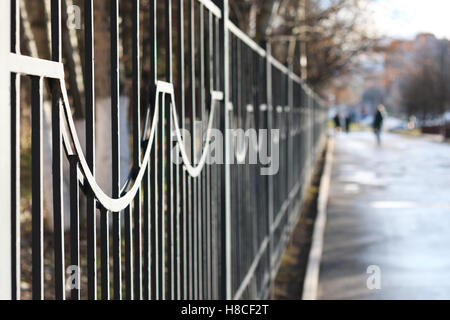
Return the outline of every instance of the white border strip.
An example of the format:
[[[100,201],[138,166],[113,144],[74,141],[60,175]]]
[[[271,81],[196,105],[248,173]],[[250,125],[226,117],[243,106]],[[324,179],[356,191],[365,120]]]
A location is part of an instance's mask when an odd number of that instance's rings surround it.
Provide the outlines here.
[[[327,217],[327,208],[333,160],[334,142],[331,138],[328,142],[328,148],[326,156],[326,161],[320,185],[318,203],[318,212],[315,224],[311,248],[310,250],[303,288],[302,300],[317,300],[318,296],[318,292],[319,276],[325,229]]]

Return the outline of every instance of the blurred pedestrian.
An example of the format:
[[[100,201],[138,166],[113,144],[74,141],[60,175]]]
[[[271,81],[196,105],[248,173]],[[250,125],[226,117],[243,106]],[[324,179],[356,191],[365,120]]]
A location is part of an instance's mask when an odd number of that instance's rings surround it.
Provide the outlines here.
[[[339,111],[338,114],[337,112],[334,118],[335,128],[335,129],[337,132],[341,131],[341,119]]]
[[[374,132],[376,136],[378,145],[381,145],[381,136],[383,125],[385,114],[385,108],[383,105],[379,105],[377,108],[376,113],[375,111],[373,126]]]
[[[353,115],[350,111],[348,114],[347,112],[347,115],[345,119],[345,130],[347,134],[349,134],[351,125],[353,121]]]

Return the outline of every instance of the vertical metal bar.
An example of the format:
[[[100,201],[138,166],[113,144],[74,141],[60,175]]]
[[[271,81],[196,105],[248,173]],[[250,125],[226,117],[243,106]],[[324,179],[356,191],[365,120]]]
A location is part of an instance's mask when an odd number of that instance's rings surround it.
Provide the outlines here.
[[[273,139],[272,135],[273,119],[273,98],[272,75],[272,65],[270,61],[271,55],[271,44],[269,41],[266,45],[266,62],[265,66],[266,70],[266,96],[268,109],[267,110],[267,127],[269,135],[269,139]],[[274,185],[274,177],[270,175],[267,176],[268,182],[268,214],[267,231],[267,235],[269,238],[268,257],[269,255],[268,264],[268,270],[269,279],[271,279],[272,269],[272,257],[274,250],[274,242],[272,230],[272,226],[274,213]],[[267,148],[268,148],[268,152],[272,153],[271,147],[272,143],[268,143]]]
[[[55,299],[60,300],[65,299],[65,291],[64,287],[65,279],[64,275],[65,270],[64,263],[64,225],[63,202],[62,149],[62,137],[61,128],[62,118],[60,104],[60,97],[59,88],[57,80],[52,80],[52,149],[53,153],[52,160],[53,186],[54,245],[55,263]],[[61,0],[52,0],[51,5],[51,30],[52,52],[52,60],[58,62],[62,61],[61,21]]]
[[[150,192],[150,173],[151,167],[150,162],[146,169],[146,171],[143,180],[143,191],[144,195],[143,204],[143,231],[144,229],[143,243],[143,300],[150,300],[150,276],[151,274],[150,265],[150,211],[151,213],[150,206],[151,199]]]
[[[167,135],[165,139],[167,147],[165,155],[167,160],[166,166],[167,186],[167,212],[169,225],[167,238],[169,242],[167,254],[168,272],[168,295],[172,301],[175,296],[175,277],[174,270],[175,272],[174,257],[175,254],[174,249],[174,219],[173,196],[173,172],[171,148],[172,113],[171,103],[176,103],[169,98],[163,108],[167,108],[166,112],[168,119],[164,119],[167,124]],[[171,83],[173,78],[172,61],[172,0],[166,0],[166,19],[165,23],[166,39],[166,80]]]
[[[165,33],[166,39],[166,80],[171,83],[172,81],[173,76],[172,57],[172,0],[166,0],[166,29],[165,27],[166,35]]]
[[[187,221],[186,226],[187,232],[187,250],[186,267],[187,273],[186,280],[188,288],[187,291],[187,299],[193,299],[194,294],[193,271],[193,217],[193,180],[187,173],[187,191],[186,195],[187,207],[186,217]],[[191,136],[191,156],[192,154],[192,134]],[[191,121],[192,119],[192,113],[191,115]],[[190,159],[193,159],[192,155]]]
[[[8,7],[4,14],[8,16],[8,20],[3,22],[6,26],[9,21],[11,22],[4,31],[5,40],[7,40],[6,37],[8,37],[10,46],[10,52],[13,52],[17,54],[21,54],[20,31],[21,31],[20,26],[20,0],[11,0],[9,4],[4,7]],[[9,48],[6,45],[5,48]]]
[[[230,194],[231,190],[230,185],[230,140],[227,134],[225,137],[224,152],[226,165],[222,166],[221,178],[222,182],[221,188],[222,222],[221,239],[222,243],[221,272],[222,276],[221,291],[221,298],[230,299],[232,295],[231,284],[231,216],[230,205],[231,201]],[[229,83],[230,70],[229,67],[229,47],[230,43],[228,26],[229,10],[228,0],[224,0],[218,4],[222,12],[222,19],[220,27],[221,49],[221,81],[224,97],[223,113],[220,127],[224,133],[229,126],[229,114],[227,109],[230,96]]]
[[[141,158],[140,105],[140,40],[140,14],[139,16],[140,9],[139,0],[133,0],[133,37],[132,42],[133,78],[132,82],[133,92],[133,158],[134,168],[137,169],[141,166]],[[140,300],[142,296],[142,289],[141,282],[142,278],[141,251],[141,194],[139,190],[135,197],[134,202],[133,214],[134,220],[134,298]]]
[[[44,297],[44,291],[43,248],[43,182],[42,161],[43,157],[42,152],[42,113],[43,93],[42,88],[43,78],[33,76],[31,79],[32,84],[31,88],[32,142],[32,294],[33,300],[42,300]]]
[[[180,293],[178,297],[180,299],[187,299],[187,263],[186,259],[187,255],[187,207],[186,203],[187,201],[186,182],[187,178],[186,174],[181,165],[180,169],[182,182],[180,201],[181,205],[180,219],[181,229],[178,234],[181,235],[181,240],[178,246],[179,254],[179,258],[177,264],[179,267],[179,272],[180,277],[179,281],[180,285]],[[178,75],[178,86],[179,90],[178,94],[179,100],[179,106],[181,109],[181,120],[183,133],[185,128],[185,61],[184,54],[185,56],[184,39],[184,0],[178,0],[178,28],[177,32],[178,40],[178,64],[179,68]]]
[[[119,198],[120,188],[120,121],[119,98],[120,92],[119,75],[119,23],[118,19],[119,15],[119,0],[112,0],[110,10],[110,21],[111,37],[110,41],[111,53],[111,115],[112,159],[112,194],[113,198]],[[113,233],[112,237],[113,247],[113,277],[114,299],[119,301],[122,297],[122,279],[121,275],[122,271],[121,246],[121,212],[112,213],[113,225]]]
[[[165,107],[167,108],[167,115],[169,119],[166,119],[167,123],[167,132],[166,139],[167,145],[165,154],[167,159],[166,168],[167,184],[166,182],[167,194],[167,215],[169,224],[167,237],[169,244],[167,248],[168,289],[168,297],[171,301],[175,299],[175,248],[174,211],[173,198],[175,185],[173,179],[173,166],[171,150],[172,144],[171,145],[172,118],[171,99],[167,99]]]
[[[157,280],[159,283],[159,291],[158,295],[159,299],[164,300],[166,297],[166,279],[165,275],[166,269],[165,252],[166,254],[165,231],[165,190],[166,184],[164,171],[165,169],[165,145],[164,141],[165,137],[165,124],[164,124],[166,104],[165,94],[162,94],[162,100],[160,105],[161,115],[158,124],[158,143],[157,147],[158,151],[157,160],[158,166],[157,170],[158,178],[158,201],[157,205],[158,211],[158,261],[159,277]]]
[[[95,99],[94,62],[94,23],[93,0],[84,0],[85,20],[85,87],[86,109],[86,160],[93,175],[95,178]],[[95,199],[91,190],[87,190],[87,249],[88,253],[87,258],[88,300],[97,300],[97,256],[96,251],[97,247],[96,242],[96,212]]]
[[[193,270],[193,231],[192,233],[193,227],[193,201],[192,203],[193,195],[192,196],[193,188],[193,182],[190,176],[188,174],[187,179],[187,210],[186,217],[187,221],[186,225],[187,233],[187,256],[186,260],[187,268],[186,266],[187,273],[186,280],[188,288],[187,291],[187,299],[193,299],[194,295]],[[192,142],[192,136],[191,139]]]
[[[310,177],[311,173],[311,165],[312,159],[311,159],[312,139],[312,99],[310,90],[308,90],[308,177]]]
[[[287,75],[288,88],[287,89],[287,102],[288,110],[285,114],[286,123],[284,124],[288,127],[286,128],[287,150],[287,165],[288,163],[287,172],[287,178],[286,176],[287,184],[287,197],[288,199],[292,187],[293,161],[292,157],[293,153],[293,149],[291,131],[293,103],[293,81],[291,75],[293,69],[293,65],[289,65],[289,71]],[[294,210],[290,210],[288,217],[288,222],[292,221],[293,217],[296,213]],[[289,229],[292,225],[288,223]],[[289,233],[287,236],[289,237]]]
[[[11,158],[11,263],[11,298],[14,300],[20,300],[21,295],[20,288],[21,279],[20,238],[20,86],[21,82],[20,75],[16,74],[11,74],[10,82],[11,90]],[[11,51],[20,54],[20,0],[13,0],[11,3],[11,44],[10,42]],[[3,31],[5,36],[9,34],[8,29]],[[9,76],[9,69],[4,73]],[[2,297],[2,292],[0,292],[0,297]],[[10,108],[4,108],[6,111]],[[4,128],[5,132],[8,129]]]
[[[151,248],[150,269],[152,270],[150,278],[150,297],[153,299],[159,299],[159,257],[158,250],[159,246],[158,239],[158,211],[157,207],[158,203],[158,175],[156,174],[158,166],[157,161],[158,152],[157,149],[157,139],[158,135],[156,133],[152,155],[152,159],[150,167],[150,194],[154,195],[153,201],[151,201],[150,214],[150,235],[152,244]],[[154,81],[152,96],[152,101],[155,101],[157,74],[157,4],[156,0],[150,0],[150,33],[152,37],[150,52],[151,66],[151,81]],[[157,105],[153,105],[154,110],[160,106]]]
[[[101,238],[100,236],[101,242],[101,296],[102,300],[110,300],[110,287],[109,254],[109,212],[103,208],[99,211],[101,211],[100,222],[101,220]]]
[[[181,222],[182,216],[181,205],[180,201],[182,189],[182,184],[180,175],[180,171],[181,167],[177,164],[173,164],[175,177],[174,178],[175,191],[174,192],[174,207],[173,209],[175,217],[174,226],[174,281],[175,285],[174,290],[174,299],[179,300],[181,299],[181,288],[182,290],[181,275],[182,264],[181,257],[181,248],[182,242],[181,235]],[[173,146],[171,143],[171,150]],[[177,114],[179,111],[178,107]]]
[[[181,167],[173,162],[174,156],[170,150],[171,160],[172,180],[174,186],[172,191],[173,195],[173,204],[172,211],[174,216],[173,227],[173,233],[172,237],[173,243],[173,274],[174,278],[173,280],[174,286],[172,295],[173,299],[179,300],[181,297],[181,291],[182,287],[181,280],[181,246],[182,242],[181,235],[181,216],[182,212],[180,204],[180,200],[182,196],[182,184],[180,175],[181,173]],[[177,33],[182,31],[183,26],[179,24],[182,14],[183,5],[182,1],[180,9],[180,3],[178,0],[178,9],[176,19],[178,23],[175,24],[176,28],[177,42],[178,48],[180,45],[179,40],[181,36]],[[181,100],[177,99],[176,102],[178,117],[177,120],[179,124],[183,116]],[[171,151],[174,144],[172,141],[172,132],[174,129],[173,123],[171,124],[170,142],[170,149]],[[180,80],[180,74],[182,74],[181,65],[177,64],[177,80]],[[181,52],[177,49],[177,62],[181,61],[179,55]],[[181,83],[178,81],[178,93],[180,90]],[[172,21],[169,26],[172,28]],[[180,54],[184,55],[183,50]],[[172,54],[172,47],[171,49],[171,56]],[[173,121],[172,116],[171,117],[171,121]]]
[[[158,79],[157,62],[157,0],[150,0],[150,35],[152,35],[152,41],[150,42],[151,46],[150,50],[151,70],[150,68],[151,77],[150,81],[154,81],[154,86],[155,88]],[[155,94],[155,92],[152,93]]]
[[[71,300],[80,300],[80,292],[81,292],[79,287],[80,283],[80,230],[79,207],[79,192],[78,169],[78,156],[69,156],[70,168],[70,231],[71,253],[71,265],[77,267],[74,276],[76,277],[75,281],[74,286],[71,290]]]
[[[61,62],[62,56],[62,45],[61,36],[62,38],[61,29],[61,0],[51,0],[51,40],[52,56],[52,60],[57,62]]]
[[[221,187],[220,172],[219,167],[216,163],[214,166],[214,181],[216,181],[214,188],[215,205],[212,222],[214,230],[213,232],[214,236],[213,240],[212,245],[214,252],[213,260],[214,260],[213,266],[214,292],[214,299],[219,299],[219,256],[220,256],[218,248],[220,248],[218,240],[220,239],[220,235],[217,234],[219,222],[219,218],[220,200],[220,195],[219,188]],[[215,60],[215,88],[221,89],[220,81],[221,77],[220,70],[220,57],[221,53],[220,40],[220,20],[217,18],[215,21],[215,52],[214,56]],[[215,128],[221,127],[217,119],[220,119],[220,112],[218,117],[216,113]]]
[[[210,164],[209,160],[206,168],[206,237],[206,253],[207,261],[206,282],[207,286],[206,295],[208,299],[212,299],[212,257],[211,244],[212,240],[211,233],[211,184],[212,186],[211,174],[212,170]],[[207,94],[211,94],[211,92],[214,88],[214,83],[213,76],[214,72],[213,63],[213,19],[212,14],[209,10],[208,15],[208,40],[207,53],[209,62],[207,66],[207,76],[209,79],[209,85],[208,87],[210,92]],[[207,100],[212,108],[212,100],[210,95]],[[208,161],[210,158],[210,152],[208,152]],[[210,110],[210,117],[211,115],[211,108]]]
[[[20,75],[14,73],[11,77],[11,263],[12,261],[11,268],[11,278],[12,284],[11,291],[13,300],[20,300],[21,293],[20,288],[21,279],[20,238]]]
[[[191,148],[192,146],[191,155],[191,161],[195,164],[196,154],[196,150],[195,146],[196,138],[196,130],[195,126],[196,118],[196,88],[195,65],[195,0],[191,0],[190,3],[189,35],[190,45],[190,60],[191,66],[190,71],[191,93],[191,133],[192,137]],[[192,283],[193,289],[192,296],[193,300],[198,298],[198,274],[197,253],[197,218],[196,214],[197,210],[197,179],[193,178],[190,178],[191,184],[191,200],[192,206],[191,217],[192,221],[191,225],[192,227],[191,231],[192,243],[192,260],[191,269]]]
[[[133,257],[132,246],[133,248],[132,241],[132,214],[131,205],[125,209],[124,214],[124,221],[125,219],[124,226],[125,232],[124,236],[125,248],[125,272],[126,294],[126,300],[132,300],[134,292],[133,287]]]
[[[205,255],[204,248],[205,247],[204,242],[204,194],[205,170],[202,171],[198,179],[198,193],[199,197],[198,220],[198,235],[199,239],[198,250],[199,279],[198,277],[199,285],[199,299],[202,300],[204,293],[204,274],[203,268]],[[204,56],[204,7],[200,2],[199,9],[199,49],[200,93],[200,117],[201,121],[200,132],[200,153],[202,153],[202,148],[204,131],[205,109],[205,93]]]
[[[152,245],[151,248],[151,255],[150,262],[152,271],[150,280],[151,286],[150,288],[151,292],[151,298],[156,300],[159,299],[159,283],[160,279],[159,264],[159,237],[158,202],[159,195],[158,184],[158,174],[157,176],[158,163],[157,162],[158,152],[156,144],[155,142],[152,153],[153,165],[151,166],[153,170],[150,170],[150,193],[154,196],[153,201],[151,201],[150,215],[150,219],[151,229],[150,228]],[[153,108],[159,108],[156,104]]]

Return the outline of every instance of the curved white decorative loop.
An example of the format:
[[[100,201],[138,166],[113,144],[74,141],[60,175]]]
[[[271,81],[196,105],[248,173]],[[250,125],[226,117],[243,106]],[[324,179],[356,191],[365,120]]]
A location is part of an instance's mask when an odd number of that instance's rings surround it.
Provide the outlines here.
[[[120,198],[114,199],[107,195],[100,187],[97,183],[88,165],[83,152],[81,146],[75,127],[70,109],[68,97],[64,79],[59,79],[63,103],[63,108],[67,122],[70,136],[73,143],[75,153],[78,157],[82,173],[90,188],[96,198],[105,209],[112,212],[120,212],[130,205],[139,190],[142,181],[149,162],[150,152],[152,148],[155,135],[155,131],[158,121],[159,111],[159,107],[155,108],[154,116],[150,136],[143,160],[143,163],[134,181],[134,183],[127,193]],[[159,93],[161,92],[158,85],[155,106],[159,106]],[[68,138],[67,134],[63,134],[64,139]]]
[[[179,145],[185,169],[191,177],[195,178],[200,175],[206,163],[209,151],[210,144],[212,136],[212,127],[214,118],[215,110],[217,99],[214,98],[214,95],[212,95],[212,102],[210,115],[208,124],[206,142],[203,151],[203,153],[197,166],[193,167],[186,152],[185,145],[181,136],[181,133],[179,128],[177,112],[176,111],[176,106],[174,102],[173,91],[172,93],[172,111],[176,134],[178,145]]]
[[[64,142],[64,146],[68,154],[77,155],[85,184],[87,184],[103,208],[111,212],[119,212],[127,208],[131,203],[139,190],[150,160],[150,155],[153,145],[156,133],[156,128],[158,124],[159,110],[159,98],[161,93],[168,94],[171,100],[174,121],[176,129],[177,138],[179,143],[185,168],[192,177],[198,177],[205,166],[209,150],[209,146],[211,141],[211,132],[215,111],[215,106],[217,101],[223,99],[223,94],[220,92],[211,92],[212,103],[207,135],[206,144],[198,167],[193,167],[188,158],[180,133],[177,116],[173,85],[165,82],[158,82],[156,87],[155,102],[155,109],[149,136],[141,165],[132,185],[124,195],[117,199],[112,198],[105,193],[96,181],[88,165],[77,134],[71,112],[64,76],[60,76],[59,81],[62,99],[62,105],[68,127],[64,127],[62,134]],[[132,184],[130,179],[127,184]],[[69,140],[73,143],[73,149]]]
[[[173,85],[165,82],[158,82],[156,87],[155,102],[155,108],[150,134],[139,171],[134,179],[133,184],[123,196],[117,199],[112,198],[105,193],[100,187],[96,181],[88,165],[80,144],[73,120],[64,79],[59,79],[62,98],[63,109],[68,126],[68,130],[63,130],[63,136],[65,147],[69,154],[76,154],[78,157],[81,171],[83,175],[84,179],[103,208],[111,212],[119,212],[127,208],[131,203],[139,190],[150,160],[150,155],[153,145],[156,133],[156,128],[158,124],[159,110],[159,98],[161,93],[170,95],[178,140],[182,142],[181,136],[178,125],[174,95]],[[215,102],[212,104],[209,123],[209,127],[206,146],[199,165],[195,168],[192,167],[186,154],[184,146],[180,144],[183,155],[183,159],[185,163],[185,167],[191,176],[195,177],[200,174],[206,162],[209,144],[211,139],[211,129],[214,117]],[[213,101],[217,101],[222,96],[217,92],[212,93]],[[74,150],[72,149],[69,137],[73,144]]]

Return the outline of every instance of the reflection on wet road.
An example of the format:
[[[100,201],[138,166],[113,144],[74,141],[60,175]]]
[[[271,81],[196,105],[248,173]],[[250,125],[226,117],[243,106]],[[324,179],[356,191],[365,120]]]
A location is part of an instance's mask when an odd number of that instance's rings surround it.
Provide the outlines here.
[[[416,138],[390,134],[385,134],[383,145],[377,148],[372,133],[367,132],[337,135],[328,211],[328,217],[320,275],[319,298],[324,299],[450,299],[450,144],[436,142],[426,138]],[[375,289],[370,285],[380,280],[381,289]],[[379,267],[371,270],[367,273],[369,266]]]

